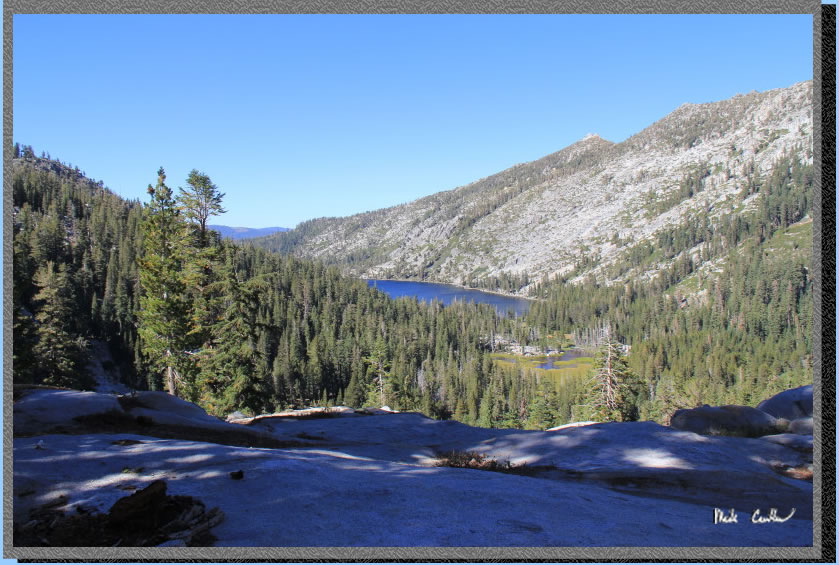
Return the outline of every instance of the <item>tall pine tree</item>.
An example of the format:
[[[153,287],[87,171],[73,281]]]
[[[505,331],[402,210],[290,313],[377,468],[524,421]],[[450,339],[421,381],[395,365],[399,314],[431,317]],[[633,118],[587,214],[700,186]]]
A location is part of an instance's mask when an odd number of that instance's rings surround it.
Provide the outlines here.
[[[139,332],[144,353],[148,359],[150,367],[158,373],[165,372],[166,386],[170,394],[177,395],[177,380],[188,378],[189,368],[188,343],[190,311],[182,268],[184,264],[188,240],[187,226],[180,214],[171,190],[165,183],[165,171],[161,168],[158,172],[158,181],[156,187],[147,187],[152,200],[146,205],[142,226],[143,240],[142,257],[138,259],[140,284],[142,289],[138,314]]]
[[[630,421],[638,419],[637,400],[640,390],[640,381],[629,368],[621,344],[613,337],[610,328],[605,328],[593,371],[592,380],[586,401],[589,417],[598,421]]]
[[[257,338],[256,313],[258,309],[258,293],[259,279],[252,279],[246,283],[241,282],[236,273],[234,257],[236,249],[229,246],[221,284],[224,307],[223,315],[213,327],[211,344],[200,355],[199,387],[201,391],[201,402],[208,412],[221,416],[240,408],[256,415],[268,406],[270,399],[266,385],[269,378],[267,363],[256,347]]]

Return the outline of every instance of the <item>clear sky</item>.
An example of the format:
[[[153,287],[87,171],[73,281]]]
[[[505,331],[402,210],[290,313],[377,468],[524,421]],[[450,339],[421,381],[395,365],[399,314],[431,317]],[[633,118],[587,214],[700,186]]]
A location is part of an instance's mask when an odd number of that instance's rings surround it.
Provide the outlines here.
[[[591,132],[618,143],[684,104],[721,100],[739,93],[784,87],[812,78],[812,15],[533,15],[349,15],[15,15],[13,20],[14,140],[78,167],[122,196],[146,200],[145,187],[155,182],[158,167],[165,167],[170,187],[183,186],[191,168],[207,173],[225,194],[226,213],[211,222],[247,227],[292,226],[312,217],[341,216],[401,203],[456,187],[563,148]]]

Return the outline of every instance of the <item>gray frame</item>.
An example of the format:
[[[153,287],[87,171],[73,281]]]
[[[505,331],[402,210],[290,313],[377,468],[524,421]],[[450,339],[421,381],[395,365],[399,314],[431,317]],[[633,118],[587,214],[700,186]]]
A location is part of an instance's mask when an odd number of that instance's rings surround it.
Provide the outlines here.
[[[817,560],[821,558],[821,512],[822,480],[820,464],[823,448],[821,442],[822,354],[821,293],[821,190],[815,190],[814,217],[814,333],[814,409],[815,413],[814,460],[817,471],[814,477],[814,546],[807,548],[548,548],[432,548],[396,548],[374,547],[334,548],[285,547],[269,548],[12,548],[12,521],[10,509],[12,504],[12,421],[6,416],[12,413],[12,327],[12,263],[11,178],[4,166],[3,221],[3,339],[3,438],[4,442],[3,471],[3,557],[30,560],[69,560],[82,561],[145,560],[166,561],[176,559],[203,560],[373,560],[619,560],[637,559],[684,560]],[[822,99],[821,86],[821,4],[816,0],[682,0],[631,2],[627,0],[462,0],[443,3],[426,0],[405,0],[354,2],[350,0],[259,0],[255,1],[197,0],[126,2],[115,0],[5,0],[3,7],[3,134],[4,160],[9,159],[12,136],[12,40],[13,14],[108,13],[130,14],[151,13],[452,13],[796,13],[813,14],[814,162],[822,163],[821,131]],[[815,187],[821,187],[821,167],[815,168]]]

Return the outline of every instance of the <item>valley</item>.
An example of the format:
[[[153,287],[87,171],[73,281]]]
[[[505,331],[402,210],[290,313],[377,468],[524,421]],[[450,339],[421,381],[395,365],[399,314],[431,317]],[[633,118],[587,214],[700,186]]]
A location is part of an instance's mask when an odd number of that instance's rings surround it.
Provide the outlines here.
[[[535,183],[532,163],[458,190],[422,199],[431,215],[415,215],[414,204],[353,219],[314,221],[291,231],[236,243],[205,225],[187,190],[175,197],[161,168],[147,204],[123,199],[76,169],[16,145],[12,168],[14,247],[15,522],[19,544],[34,547],[68,542],[52,526],[70,518],[82,534],[135,545],[389,546],[530,545],[807,545],[813,534],[813,410],[787,418],[757,409],[772,395],[813,393],[813,165],[797,106],[808,99],[803,85],[790,88],[676,113],[688,122],[675,129],[667,117],[618,149],[594,136],[547,159],[558,166]],[[703,170],[684,164],[696,146],[744,145],[695,116],[717,116],[728,106],[797,128]],[[704,128],[687,149],[677,137],[665,144],[674,162],[655,166],[681,180],[653,195],[640,172],[617,191],[600,173],[616,174],[640,142],[662,147],[661,131],[680,132],[698,119]],[[186,508],[189,518],[129,534],[114,523],[128,492]],[[707,519],[708,499],[734,513],[773,503],[797,509],[783,532],[746,524],[722,533]],[[346,528],[342,514],[306,501],[320,496],[376,523],[388,517],[406,526],[391,530]],[[423,245],[425,270],[413,270],[403,253],[415,244],[385,232],[409,216]],[[256,532],[244,525],[255,515],[267,517],[290,505],[309,518]],[[491,233],[493,254],[516,239],[513,263],[500,263],[464,243]],[[83,450],[88,462],[66,469],[61,481],[44,471]],[[387,247],[368,248],[354,238],[372,227]],[[488,187],[501,187],[496,202],[480,193],[485,209],[467,201]],[[604,514],[614,515],[607,538],[593,534]],[[447,209],[469,213],[448,224],[439,215]],[[427,220],[446,242],[444,248],[420,225]],[[193,175],[195,193],[216,185]],[[440,515],[466,525],[434,527]],[[305,252],[312,240],[334,255]],[[563,183],[578,183],[586,198],[575,196]],[[530,206],[550,211],[534,224]],[[772,117],[772,104],[785,108],[784,118]]]
[[[179,214],[177,198],[150,206],[121,199],[74,169],[18,146],[13,164],[16,381],[78,387],[93,384],[83,370],[92,344],[107,343],[118,379],[134,389],[169,389],[221,416],[235,410],[257,413],[315,404],[384,405],[483,426],[545,429],[589,416],[579,410],[593,401],[589,372],[600,366],[603,346],[613,342],[626,364],[626,417],[667,422],[673,410],[701,403],[753,405],[765,394],[812,382],[813,173],[809,117],[810,81],[789,87],[698,106],[685,106],[619,145],[592,136],[558,153],[449,192],[433,195],[404,206],[343,219],[315,220],[288,231],[234,245]],[[441,267],[462,251],[458,246],[476,233],[492,233],[495,252],[515,240],[516,271],[484,261],[479,279],[457,278]],[[390,230],[421,239],[436,258],[430,271],[380,270],[393,259],[361,244],[360,233],[404,251],[415,245]],[[496,353],[543,354],[576,346],[591,351],[591,363],[544,370],[528,360],[509,364]],[[179,290],[179,307],[150,334],[146,309],[157,304],[145,289],[152,276]],[[148,237],[163,229],[183,243],[177,256],[165,256]],[[45,371],[32,352],[62,342],[69,352]],[[332,237],[344,242],[338,257],[306,251],[315,240],[325,244]],[[161,358],[161,330],[180,351],[168,367]],[[447,247],[440,248],[422,222],[436,226]],[[534,264],[536,252],[550,255],[551,271]],[[169,191],[163,169],[151,196]],[[373,272],[412,280],[357,279]],[[532,222],[532,209],[543,209],[547,223]],[[463,266],[487,256],[477,253],[455,262]],[[458,212],[457,231],[444,214]],[[248,349],[238,351],[230,344],[245,341]],[[515,227],[523,220],[529,226],[527,235]],[[161,268],[143,261],[157,255]]]

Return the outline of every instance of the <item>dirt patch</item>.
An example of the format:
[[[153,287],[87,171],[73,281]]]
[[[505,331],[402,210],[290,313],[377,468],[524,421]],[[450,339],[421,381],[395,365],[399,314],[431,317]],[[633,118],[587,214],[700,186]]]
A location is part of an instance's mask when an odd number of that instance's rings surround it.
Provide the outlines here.
[[[124,446],[141,444],[146,443],[140,440],[128,439],[122,439],[116,440],[111,442],[112,445]]]
[[[810,465],[793,466],[779,465],[773,465],[772,469],[776,472],[784,476],[795,479],[809,482],[813,482],[813,467],[811,463]]]

